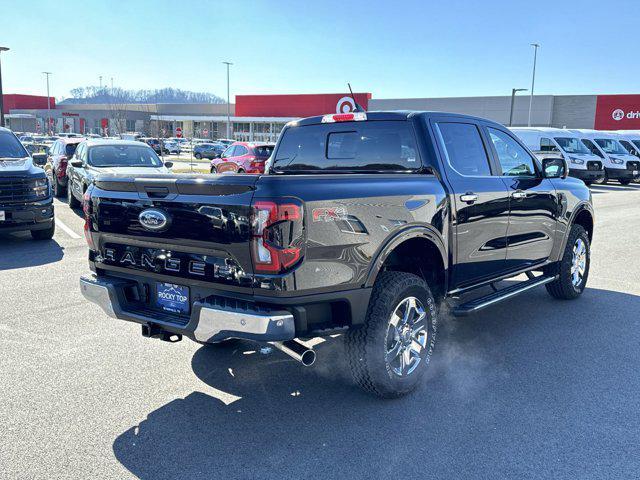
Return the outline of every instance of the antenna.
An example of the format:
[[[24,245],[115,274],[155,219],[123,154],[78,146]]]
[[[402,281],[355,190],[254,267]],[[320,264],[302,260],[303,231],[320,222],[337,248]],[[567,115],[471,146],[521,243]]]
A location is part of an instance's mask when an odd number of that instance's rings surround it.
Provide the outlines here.
[[[350,83],[349,82],[347,83],[351,97],[355,105],[354,112],[364,112],[366,111],[362,106],[358,104],[353,93]]]

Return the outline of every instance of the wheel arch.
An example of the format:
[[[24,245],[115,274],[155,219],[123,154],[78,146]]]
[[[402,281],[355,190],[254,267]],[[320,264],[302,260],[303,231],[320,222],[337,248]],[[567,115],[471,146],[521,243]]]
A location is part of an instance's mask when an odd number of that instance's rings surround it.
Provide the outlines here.
[[[385,242],[374,257],[365,284],[368,288],[373,286],[380,272],[384,270],[403,271],[415,274],[425,279],[432,289],[435,296],[440,297],[446,295],[448,280],[447,255],[445,245],[439,233],[432,229],[425,226],[409,228],[397,234]]]

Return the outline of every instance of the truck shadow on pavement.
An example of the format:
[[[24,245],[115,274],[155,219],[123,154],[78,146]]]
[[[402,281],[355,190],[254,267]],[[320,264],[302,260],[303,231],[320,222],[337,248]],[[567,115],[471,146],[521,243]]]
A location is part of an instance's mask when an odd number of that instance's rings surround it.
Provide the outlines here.
[[[0,271],[5,270],[38,266],[56,262],[61,260],[64,255],[64,249],[55,239],[44,241],[34,241],[28,232],[25,233],[0,234]]]
[[[636,352],[640,339],[639,323],[640,296],[605,290],[588,289],[579,301],[555,301],[541,289],[462,320],[443,318],[438,329],[439,339],[427,377],[417,392],[399,400],[380,400],[366,395],[353,385],[344,360],[342,338],[330,339],[317,347],[317,365],[306,369],[277,350],[265,356],[257,351],[257,344],[198,348],[192,359],[193,372],[204,385],[184,398],[178,398],[148,414],[145,420],[120,434],[113,444],[114,456],[135,476],[146,479],[202,478],[398,478],[409,475],[434,478],[524,478],[536,471],[554,472],[554,477],[595,478],[632,477],[639,465],[632,455],[618,457],[610,446],[622,442],[633,446],[638,440],[637,422],[640,359]]]

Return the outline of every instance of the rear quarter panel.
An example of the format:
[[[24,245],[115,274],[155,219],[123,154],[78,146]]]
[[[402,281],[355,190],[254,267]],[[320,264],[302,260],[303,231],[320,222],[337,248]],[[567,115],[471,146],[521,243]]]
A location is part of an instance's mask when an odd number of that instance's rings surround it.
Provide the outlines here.
[[[435,231],[446,246],[449,218],[449,210],[445,191],[435,176],[426,174],[359,174],[321,175],[261,175],[254,200],[268,198],[294,197],[304,201],[306,248],[304,260],[295,271],[280,278],[273,286],[282,292],[296,290],[297,294],[303,294],[360,287],[365,284],[372,261],[385,245],[399,233],[416,226],[425,226]]]

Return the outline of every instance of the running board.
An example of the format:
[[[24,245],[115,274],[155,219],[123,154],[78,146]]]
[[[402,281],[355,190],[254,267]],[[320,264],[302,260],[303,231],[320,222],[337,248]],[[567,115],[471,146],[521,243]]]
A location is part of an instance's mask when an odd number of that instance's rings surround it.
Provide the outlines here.
[[[534,277],[529,279],[496,291],[483,297],[478,298],[455,307],[452,312],[454,316],[466,316],[492,305],[513,297],[531,289],[554,281],[558,277],[554,276],[544,276],[540,277]]]

